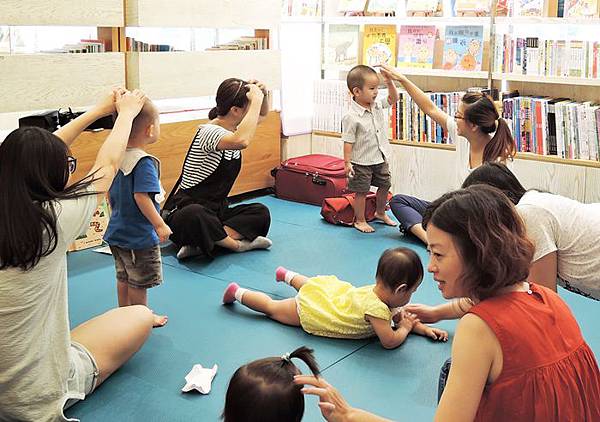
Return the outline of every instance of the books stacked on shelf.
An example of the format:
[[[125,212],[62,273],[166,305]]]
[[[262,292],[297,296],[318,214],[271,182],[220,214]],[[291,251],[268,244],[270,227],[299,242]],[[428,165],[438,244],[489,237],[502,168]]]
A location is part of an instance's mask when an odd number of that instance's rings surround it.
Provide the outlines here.
[[[497,36],[494,54],[494,71],[522,75],[535,75],[557,77],[598,78],[599,74],[598,70],[600,58],[600,42],[596,41],[562,40],[548,40],[537,37],[513,38],[507,34]]]
[[[600,14],[600,0],[566,0],[564,3],[564,17],[598,17]]]
[[[411,67],[433,69],[434,52],[437,30],[436,26],[419,26],[403,25],[400,30],[398,44],[399,46],[397,67]]]
[[[375,66],[384,63],[393,66],[396,64],[396,41],[397,35],[395,25],[370,25],[368,24],[364,26],[362,63],[369,66]]]
[[[105,52],[105,46],[104,42],[100,40],[87,39],[83,39],[78,43],[65,45],[63,48],[64,51],[70,53],[101,53]]]
[[[473,26],[446,26],[444,45],[444,55],[442,68],[446,70],[471,71],[481,71],[482,67],[483,39],[483,26],[479,25]]]
[[[164,44],[151,44],[140,41],[138,41],[134,38],[130,37],[126,37],[126,47],[127,51],[132,52],[163,52],[174,51],[174,48],[172,46]]]
[[[406,16],[443,16],[443,0],[406,0]]]
[[[206,51],[233,50],[263,50],[268,49],[268,37],[260,37],[243,36],[231,42],[222,44],[206,49]]]
[[[322,4],[321,0],[283,0],[283,14],[286,16],[320,16]]]
[[[399,94],[400,98],[397,104],[393,105],[390,122],[390,135],[392,139],[398,139],[410,142],[446,144],[451,143],[445,130],[432,119],[423,112],[406,92],[400,91]],[[433,102],[441,109],[452,117],[457,110],[460,99],[465,92],[438,92],[436,93],[426,93]]]
[[[325,67],[333,67],[348,68],[358,64],[358,58],[360,39],[360,25],[335,24],[325,26],[325,42],[324,61]]]
[[[335,80],[317,80],[314,85],[314,102],[313,125],[313,130],[325,131],[338,133],[341,132],[341,124],[343,116],[347,113],[350,108],[352,99],[345,81]]]
[[[600,161],[599,153],[600,123],[600,105],[589,102],[576,102],[566,98],[533,97],[520,96],[503,99],[503,116],[508,122],[512,129],[517,146],[517,150],[521,152],[530,152],[542,155],[552,155],[568,159],[580,159]]]

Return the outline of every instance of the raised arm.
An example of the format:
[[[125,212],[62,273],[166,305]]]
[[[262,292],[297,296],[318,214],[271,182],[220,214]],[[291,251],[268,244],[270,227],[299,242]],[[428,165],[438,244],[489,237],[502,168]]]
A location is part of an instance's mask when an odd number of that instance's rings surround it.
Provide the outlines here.
[[[260,88],[255,84],[248,84],[249,89],[247,96],[249,100],[248,111],[238,126],[234,133],[223,136],[217,146],[217,150],[228,150],[239,149],[239,150],[247,148],[255,133],[258,122],[259,115],[263,106],[264,95]]]
[[[458,319],[465,315],[473,305],[472,299],[467,298],[461,298],[436,306],[431,306],[420,304],[409,304],[404,307],[405,310],[416,315],[419,320],[425,323],[434,323],[441,320],[452,319]]]
[[[70,146],[74,141],[87,127],[98,119],[113,113],[115,110],[115,96],[124,93],[124,89],[120,88],[112,91],[93,107],[78,117],[54,132],[67,146]]]
[[[391,105],[395,104],[399,100],[399,96],[398,91],[395,85],[393,80],[390,76],[389,72],[388,72],[384,70],[381,73],[383,77],[388,90],[388,104]]]
[[[263,98],[260,111],[259,120],[259,124],[263,119],[264,121],[264,117],[268,114],[269,110],[268,94],[268,90],[265,84],[257,80],[252,79],[252,80],[247,81],[251,84],[254,84],[258,86],[262,92],[264,97]]]
[[[118,115],[111,133],[101,147],[97,155],[96,160],[89,174],[94,173],[94,189],[99,192],[98,197],[99,203],[103,200],[105,193],[109,189],[121,163],[129,138],[132,122],[142,108],[146,98],[144,94],[138,90],[132,92],[116,93],[116,98],[115,105]]]
[[[446,130],[446,126],[449,115],[437,107],[426,94],[395,68],[382,63],[381,68],[382,74],[386,74],[390,79],[397,80],[402,84],[404,88],[421,110]]]

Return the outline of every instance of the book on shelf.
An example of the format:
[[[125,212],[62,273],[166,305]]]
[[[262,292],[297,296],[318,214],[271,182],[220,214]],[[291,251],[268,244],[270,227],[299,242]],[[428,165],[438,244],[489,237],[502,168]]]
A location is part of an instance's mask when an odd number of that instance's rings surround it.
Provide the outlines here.
[[[433,69],[434,52],[437,30],[436,26],[430,25],[401,25],[398,41],[398,56],[397,67],[422,68]]]
[[[481,71],[482,67],[483,47],[483,26],[474,25],[476,26],[447,26],[445,34],[443,56],[444,56],[442,68],[446,70],[471,71]]]
[[[130,52],[163,52],[174,51],[174,48],[172,46],[164,44],[152,44],[139,41],[134,38],[130,37],[126,37],[126,50]]]
[[[360,25],[336,24],[326,25],[325,32],[325,41],[324,62],[326,67],[343,67],[354,66],[358,64],[358,58],[360,38]]]
[[[566,0],[564,3],[564,17],[598,17],[600,9],[600,0]]]
[[[362,58],[362,64],[370,66],[375,66],[384,63],[393,66],[396,64],[396,42],[397,40],[396,25],[372,25],[366,24],[364,28],[362,43],[363,43]]]
[[[443,0],[406,0],[406,16],[443,16]]]
[[[364,13],[367,5],[367,0],[339,0],[338,4],[337,11],[343,13]]]
[[[556,0],[514,0],[513,7],[513,16],[522,17],[529,17],[533,16],[542,17],[557,17],[558,1]]]
[[[284,0],[283,9],[284,15],[289,16],[319,16],[322,7],[321,0]]]
[[[490,12],[490,0],[455,0],[454,7],[454,11],[456,16],[489,16]]]
[[[368,15],[395,15],[399,5],[399,0],[368,0],[366,11]]]
[[[9,32],[10,30],[8,26],[0,26],[0,53],[10,53],[11,49],[10,46],[10,34]]]

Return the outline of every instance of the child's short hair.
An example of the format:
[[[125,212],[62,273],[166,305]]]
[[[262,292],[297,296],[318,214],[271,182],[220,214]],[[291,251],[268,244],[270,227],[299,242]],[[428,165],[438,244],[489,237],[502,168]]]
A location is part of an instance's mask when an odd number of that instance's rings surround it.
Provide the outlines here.
[[[253,361],[237,369],[230,381],[226,394],[225,405],[222,417],[225,422],[278,422],[282,421],[291,422],[300,422],[304,413],[304,397],[301,391],[302,386],[294,384],[294,376],[302,373],[290,359],[299,358],[306,364],[315,376],[319,375],[319,369],[313,354],[313,350],[303,346],[290,353],[280,357],[271,357]]]
[[[372,68],[368,66],[364,65],[357,65],[352,68],[349,72],[347,76],[347,84],[348,88],[353,95],[353,88],[362,88],[364,86],[367,75],[372,74],[377,76],[377,72]]]
[[[133,119],[130,134],[130,140],[144,133],[149,126],[154,123],[156,119],[159,115],[159,111],[153,102],[147,97],[140,111],[137,116]]]
[[[410,249],[402,247],[385,250],[378,261],[376,276],[377,281],[385,284],[389,289],[394,290],[402,284],[406,284],[408,289],[412,288],[416,285],[421,282],[424,274],[422,263],[417,253]]]

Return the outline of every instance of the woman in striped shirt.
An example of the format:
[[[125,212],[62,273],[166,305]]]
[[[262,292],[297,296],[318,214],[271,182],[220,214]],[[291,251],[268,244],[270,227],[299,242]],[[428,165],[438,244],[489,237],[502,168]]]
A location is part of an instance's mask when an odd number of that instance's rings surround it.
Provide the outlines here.
[[[181,248],[176,256],[180,259],[199,255],[212,257],[216,246],[238,252],[269,248],[272,243],[266,236],[270,226],[270,214],[268,208],[261,204],[244,204],[230,207],[227,200],[230,191],[241,169],[241,150],[247,148],[259,122],[268,112],[268,105],[265,94],[267,88],[258,81],[244,81],[234,77],[221,82],[216,95],[216,106],[209,113],[210,122],[199,127],[184,163],[178,191],[164,204],[167,211],[166,220],[173,232],[171,240]]]

